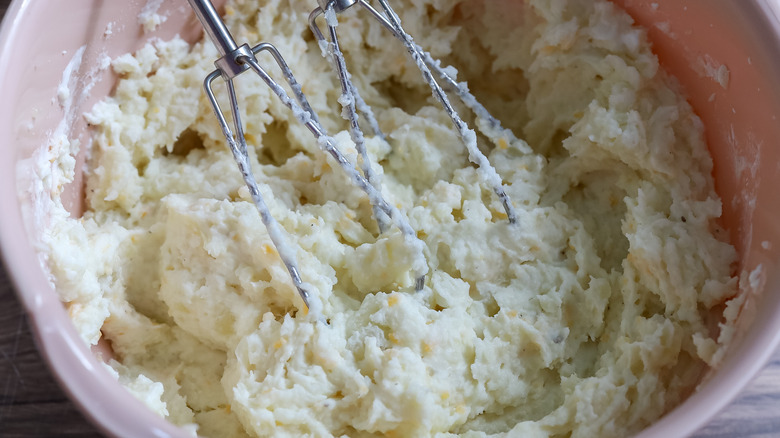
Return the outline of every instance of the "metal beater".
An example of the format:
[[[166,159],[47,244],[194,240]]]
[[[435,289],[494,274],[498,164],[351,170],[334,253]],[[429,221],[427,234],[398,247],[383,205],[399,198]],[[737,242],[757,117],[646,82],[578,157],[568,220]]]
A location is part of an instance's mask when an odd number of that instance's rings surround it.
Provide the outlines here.
[[[496,171],[477,147],[476,134],[460,118],[450,104],[446,94],[433,77],[432,68],[475,114],[481,131],[494,142],[514,143],[518,140],[481,106],[469,92],[466,84],[456,82],[427,52],[423,51],[401,27],[400,20],[385,0],[378,0],[386,15],[381,14],[364,0],[318,0],[319,6],[309,16],[310,25],[324,52],[331,55],[341,82],[343,94],[341,101],[350,124],[350,133],[358,151],[360,171],[347,160],[321,125],[284,58],[272,44],[263,42],[251,48],[246,44],[238,46],[210,0],[188,0],[196,15],[219,52],[220,58],[215,61],[216,70],[209,74],[204,81],[204,88],[233,155],[269,235],[289,273],[293,283],[307,308],[317,313],[321,306],[319,299],[310,292],[314,288],[302,280],[294,251],[289,246],[284,232],[271,213],[258,189],[249,161],[233,79],[244,71],[253,70],[293,114],[312,133],[321,149],[333,157],[356,185],[368,195],[381,231],[385,231],[389,221],[401,231],[408,245],[415,249],[417,255],[412,268],[416,279],[415,284],[417,291],[422,290],[428,268],[423,254],[424,244],[416,235],[404,214],[385,200],[365,149],[362,131],[358,123],[357,110],[362,113],[375,135],[384,137],[370,108],[363,100],[351,81],[336,36],[337,14],[358,3],[365,8],[399,39],[404,43],[437,98],[446,110],[469,153],[470,160],[476,163],[481,174],[502,202],[509,221],[516,223],[516,213]],[[272,56],[292,91],[294,99],[265,71],[256,58],[262,51]],[[220,77],[226,82],[233,130],[217,100],[212,84]],[[331,41],[326,41],[315,20],[325,14]]]
[[[413,264],[413,271],[416,277],[416,289],[421,291],[428,268],[423,254],[424,244],[416,235],[405,216],[395,207],[387,202],[381,193],[359,173],[337,148],[334,139],[326,133],[281,54],[272,44],[264,42],[250,48],[246,43],[238,46],[210,0],[188,0],[196,15],[219,52],[221,56],[215,63],[216,69],[204,79],[204,88],[233,155],[269,235],[289,273],[292,281],[308,310],[318,313],[321,307],[319,299],[311,294],[312,286],[302,280],[295,254],[288,244],[283,230],[274,218],[260,193],[249,162],[245,137],[243,132],[233,79],[245,71],[252,69],[294,114],[297,119],[309,129],[322,149],[333,157],[358,187],[365,191],[374,207],[399,228],[408,244],[416,250],[417,256]],[[286,92],[263,68],[257,61],[256,55],[264,51],[270,53],[293,91],[296,100],[291,99]],[[235,135],[228,123],[213,89],[213,84],[221,76],[226,83]]]
[[[367,178],[372,175],[363,140],[363,134],[358,123],[357,109],[361,112],[376,135],[384,138],[372,111],[361,97],[356,87],[352,84],[343,54],[340,49],[336,29],[338,25],[337,15],[357,4],[365,9],[399,40],[403,43],[435,97],[447,113],[469,154],[469,159],[477,165],[479,173],[501,201],[510,223],[516,223],[516,214],[509,197],[504,190],[502,180],[483,153],[478,149],[476,135],[460,117],[451,104],[445,92],[433,76],[431,69],[442,79],[450,91],[456,94],[464,104],[475,113],[480,131],[496,144],[506,147],[521,143],[511,131],[502,127],[500,121],[491,115],[487,109],[471,94],[466,83],[459,83],[427,52],[423,50],[403,28],[398,16],[386,0],[377,0],[385,14],[383,14],[369,4],[368,0],[318,0],[319,5],[309,16],[309,25],[318,41],[324,56],[330,55],[341,84],[343,113],[350,126],[350,134],[363,161],[363,171]],[[316,21],[320,15],[324,15],[330,41],[326,40]]]

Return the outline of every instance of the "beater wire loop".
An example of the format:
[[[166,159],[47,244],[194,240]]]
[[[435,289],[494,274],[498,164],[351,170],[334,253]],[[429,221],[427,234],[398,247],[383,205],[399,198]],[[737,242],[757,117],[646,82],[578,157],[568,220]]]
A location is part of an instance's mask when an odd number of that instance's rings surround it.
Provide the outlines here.
[[[240,59],[249,65],[261,78],[277,96],[283,104],[289,108],[297,119],[313,134],[321,148],[335,159],[342,169],[360,189],[367,194],[372,205],[377,207],[397,226],[404,236],[406,242],[415,249],[416,255],[413,264],[413,270],[416,276],[416,289],[420,291],[424,284],[424,277],[428,270],[424,255],[425,245],[417,236],[404,214],[397,208],[386,201],[380,191],[375,188],[346,158],[337,147],[334,139],[328,135],[317,119],[313,112],[304,111],[303,108],[311,108],[303,92],[295,94],[297,103],[289,97],[285,91],[258,63],[254,56]],[[291,88],[295,90],[301,88],[290,69],[277,49],[269,43],[262,43],[251,50],[256,54],[262,51],[267,51],[272,54]]]
[[[367,194],[371,203],[397,226],[404,236],[405,240],[414,250],[416,254],[413,264],[413,271],[415,275],[415,288],[420,291],[424,285],[424,279],[428,269],[424,254],[425,244],[420,240],[404,215],[395,207],[387,202],[382,195],[349,161],[337,147],[334,139],[328,136],[302,90],[301,86],[281,54],[272,44],[265,42],[257,45],[247,53],[243,52],[234,58],[235,62],[245,65],[257,74],[280,100],[293,114],[314,136],[322,150],[331,155],[357,186]],[[204,87],[228,142],[263,221],[290,275],[293,282],[307,306],[311,307],[312,298],[300,276],[297,261],[294,254],[287,249],[286,240],[277,221],[273,218],[258,189],[248,161],[247,147],[241,124],[238,105],[233,83],[219,68],[208,76],[204,82]],[[233,134],[213,91],[213,82],[221,75],[226,81],[236,136]],[[291,98],[280,84],[272,78],[258,62],[256,56],[262,52],[267,52],[272,56],[293,93],[295,100]]]
[[[421,54],[425,64],[441,78],[447,90],[455,93],[466,107],[473,111],[477,119],[477,125],[481,132],[495,144],[500,145],[502,139],[510,145],[518,148],[527,153],[531,151],[525,142],[519,139],[508,129],[503,127],[500,121],[485,108],[470,91],[466,82],[457,82],[456,78],[450,75],[437,59],[418,45],[414,44],[415,48]],[[405,42],[404,36],[383,14],[378,11],[365,0],[358,0],[359,4],[365,9],[401,42]]]
[[[359,119],[357,110],[358,100],[364,108],[364,114],[371,114],[369,124],[375,132],[381,132],[371,110],[365,111],[368,107],[359,95],[356,88],[352,82],[343,54],[340,49],[336,30],[337,22],[335,7],[335,2],[329,2],[324,13],[328,29],[329,41],[326,40],[316,23],[316,17],[322,13],[322,9],[318,7],[310,17],[310,26],[322,49],[330,57],[338,76],[342,92],[339,102],[342,106],[342,117],[349,122],[349,132],[358,154],[358,163],[365,178],[374,188],[381,192],[381,185],[380,176],[374,172],[366,147],[364,134],[359,124]],[[374,215],[381,233],[385,232],[388,226],[386,216],[377,205],[373,205]]]
[[[377,11],[367,0],[349,1],[347,7],[337,8],[337,0],[320,0],[320,6],[309,15],[310,26],[321,47],[328,43],[328,50],[323,49],[323,53],[328,53],[333,57],[339,77],[349,79],[349,74],[346,70],[340,50],[333,50],[334,46],[338,49],[335,27],[335,12],[339,12],[355,4],[359,4],[365,9],[398,39],[402,42],[420,71],[424,80],[429,86],[435,99],[440,103],[450,118],[469,155],[469,159],[477,165],[477,170],[483,180],[497,196],[503,207],[509,222],[513,224],[517,223],[517,214],[504,187],[502,179],[486,157],[478,148],[476,134],[460,117],[450,102],[446,92],[433,76],[432,70],[443,80],[449,91],[455,93],[476,116],[478,129],[499,147],[505,148],[512,145],[526,152],[530,150],[525,143],[515,137],[510,130],[503,128],[500,123],[470,92],[466,83],[459,83],[427,52],[422,49],[403,28],[399,17],[385,0],[377,0],[384,12]],[[324,36],[316,23],[317,16],[325,14],[330,33],[330,43],[326,42]]]
[[[385,13],[386,18],[402,41],[422,74],[424,80],[430,86],[433,95],[445,109],[462,141],[469,152],[469,159],[477,165],[478,171],[486,182],[490,185],[502,204],[510,223],[515,224],[517,220],[516,213],[509,197],[506,193],[501,178],[485,156],[478,148],[476,134],[459,116],[449,101],[447,95],[435,79],[425,62],[421,49],[413,40],[411,36],[403,30],[398,16],[385,0],[377,0]]]
[[[311,296],[309,290],[311,286],[303,282],[299,273],[297,258],[293,251],[289,250],[285,233],[271,213],[269,208],[260,192],[249,161],[248,151],[240,117],[235,89],[232,79],[225,79],[232,112],[231,116],[235,131],[234,135],[217,100],[213,88],[213,82],[218,78],[223,76],[221,70],[215,70],[204,80],[204,88],[236,162],[253,201],[264,225],[288,272],[295,287],[308,310],[312,308]]]

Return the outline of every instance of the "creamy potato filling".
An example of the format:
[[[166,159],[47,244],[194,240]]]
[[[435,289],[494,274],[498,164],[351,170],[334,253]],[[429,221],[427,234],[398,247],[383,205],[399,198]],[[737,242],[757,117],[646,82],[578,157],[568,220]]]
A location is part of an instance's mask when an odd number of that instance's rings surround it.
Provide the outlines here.
[[[236,80],[252,168],[272,212],[287,233],[303,275],[321,302],[326,324],[301,313],[301,300],[252,203],[200,84],[218,56],[210,42],[157,41],[112,63],[120,78],[114,95],[95,106],[87,117],[98,130],[88,173],[87,210],[81,219],[58,218],[47,238],[50,269],[74,322],[88,343],[108,339],[117,359],[109,364],[122,383],[162,415],[205,436],[433,436],[624,437],[649,425],[692,392],[704,367],[717,362],[724,343],[717,338],[724,305],[738,293],[732,270],[736,250],[716,236],[721,204],[714,190],[702,125],[673,80],[659,66],[642,29],[612,3],[599,0],[508,1],[394,0],[403,24],[420,45],[455,68],[481,102],[523,141],[494,144],[481,136],[476,140],[502,179],[518,216],[513,226],[495,194],[483,185],[466,149],[400,44],[368,16],[350,11],[339,16],[339,39],[355,83],[387,135],[387,142],[368,134],[364,140],[387,199],[404,213],[424,246],[429,271],[423,291],[414,291],[416,253],[396,226],[380,233],[368,198],[320,149],[307,131],[259,79],[246,73]],[[337,103],[342,92],[329,60],[323,58],[306,22],[313,2],[231,0],[224,16],[237,41],[274,43],[285,56],[323,124],[352,161],[358,157]]]

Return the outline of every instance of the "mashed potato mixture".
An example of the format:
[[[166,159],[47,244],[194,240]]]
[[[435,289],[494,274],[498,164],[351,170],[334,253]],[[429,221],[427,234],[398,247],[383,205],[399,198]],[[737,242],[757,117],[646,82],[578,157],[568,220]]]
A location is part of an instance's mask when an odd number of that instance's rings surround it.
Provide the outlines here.
[[[305,280],[322,303],[321,318],[306,310],[260,219],[201,86],[218,55],[211,42],[157,41],[112,63],[120,78],[114,94],[86,115],[97,133],[87,172],[87,211],[77,220],[62,215],[48,235],[49,268],[71,316],[87,343],[108,340],[115,355],[108,365],[126,387],[169,420],[209,437],[282,436],[416,437],[421,436],[623,437],[641,430],[691,394],[704,368],[718,363],[729,332],[738,285],[731,269],[737,254],[722,238],[715,222],[721,212],[701,123],[652,53],[644,31],[612,3],[599,0],[482,1],[478,0],[395,0],[402,22],[420,45],[455,68],[483,104],[524,142],[494,145],[480,136],[480,146],[502,177],[517,210],[518,224],[510,224],[498,199],[480,179],[456,133],[401,44],[358,7],[339,16],[339,35],[355,84],[372,107],[388,141],[368,136],[367,145],[388,201],[403,210],[424,246],[429,271],[422,291],[414,291],[413,252],[396,226],[380,234],[369,200],[257,77],[250,73],[238,77],[237,90],[255,175],[273,213],[287,233]],[[226,8],[226,22],[238,42],[271,41],[284,54],[325,127],[353,160],[357,156],[338,102],[341,90],[329,60],[323,57],[306,23],[314,1],[232,0]],[[259,60],[278,78],[276,66],[264,54]]]

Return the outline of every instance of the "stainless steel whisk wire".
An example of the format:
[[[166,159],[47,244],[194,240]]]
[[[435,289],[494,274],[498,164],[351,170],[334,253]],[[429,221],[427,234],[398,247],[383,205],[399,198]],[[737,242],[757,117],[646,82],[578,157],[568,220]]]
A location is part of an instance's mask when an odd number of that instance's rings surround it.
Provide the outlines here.
[[[327,134],[307,100],[300,86],[281,54],[271,43],[263,42],[251,48],[246,44],[238,46],[210,0],[188,0],[196,15],[222,57],[215,61],[216,70],[209,74],[204,81],[204,88],[223,132],[263,223],[307,309],[311,308],[313,301],[309,290],[313,287],[302,280],[295,253],[290,248],[282,228],[272,215],[258,188],[249,161],[233,79],[250,68],[259,76],[280,100],[315,137],[321,149],[332,156],[355,184],[367,194],[373,206],[377,208],[399,228],[408,244],[416,250],[417,259],[413,267],[416,277],[415,286],[418,291],[422,289],[428,268],[424,258],[424,244],[418,237],[406,218],[397,208],[386,201],[380,192],[357,171],[336,146],[334,139]],[[286,92],[258,63],[256,55],[264,51],[270,53],[283,74],[294,94],[295,100],[291,99]],[[218,102],[213,87],[214,82],[221,77],[226,83],[233,123],[234,133]]]
[[[442,106],[450,118],[458,134],[468,151],[470,160],[476,164],[478,170],[500,200],[510,223],[514,224],[517,220],[515,209],[503,186],[503,182],[484,154],[477,147],[476,135],[460,117],[452,106],[446,93],[433,76],[432,69],[477,117],[479,129],[496,144],[502,139],[510,144],[523,149],[524,143],[517,139],[510,130],[503,128],[500,123],[470,92],[466,83],[459,83],[447,73],[440,63],[413,41],[412,37],[404,30],[398,16],[386,0],[377,0],[384,12],[384,15],[370,5],[367,0],[318,0],[319,5],[309,16],[309,25],[321,46],[326,45],[340,79],[343,94],[353,94],[346,99],[352,108],[345,105],[350,121],[350,125],[359,128],[353,102],[364,102],[355,87],[351,86],[350,77],[340,50],[336,30],[338,24],[336,15],[357,4],[365,9],[398,39],[404,44],[421,73],[425,82],[430,86],[433,96]],[[330,41],[326,40],[316,21],[320,15],[325,15]],[[372,113],[368,111],[363,114],[375,131],[377,124]],[[353,135],[353,141],[358,142]]]
[[[254,71],[299,121],[312,133],[321,149],[333,157],[354,183],[368,195],[381,233],[392,223],[401,231],[407,244],[414,249],[416,256],[412,266],[416,290],[422,290],[428,268],[424,255],[425,245],[417,236],[404,214],[383,198],[379,176],[373,170],[365,144],[365,139],[358,120],[358,111],[364,116],[374,135],[385,140],[376,118],[352,82],[338,43],[336,15],[356,4],[360,4],[365,9],[404,44],[432,92],[449,116],[478,171],[500,200],[511,224],[517,221],[515,210],[499,176],[486,157],[478,148],[476,135],[459,116],[450,103],[446,93],[433,76],[432,70],[443,80],[449,91],[455,93],[476,116],[478,129],[494,143],[504,141],[521,149],[528,147],[519,140],[482,106],[470,92],[466,84],[457,82],[429,53],[424,51],[401,26],[400,19],[385,0],[378,0],[385,14],[375,9],[365,0],[318,0],[319,6],[309,15],[309,24],[324,54],[330,55],[341,84],[342,96],[339,100],[343,108],[342,115],[349,123],[349,132],[358,153],[357,161],[360,171],[346,159],[337,147],[334,139],[327,134],[282,55],[271,43],[263,42],[251,48],[246,44],[238,46],[210,0],[187,0],[220,54],[220,58],[215,61],[216,69],[204,79],[204,89],[255,205],[274,245],[307,309],[321,301],[310,292],[314,287],[302,280],[295,252],[288,246],[286,234],[271,213],[258,187],[251,168],[233,78],[248,70]],[[256,58],[262,52],[270,53],[293,93],[294,99],[266,72]],[[220,77],[226,82],[233,128],[229,124],[214,92],[214,82]],[[316,22],[319,15],[325,15],[328,28],[329,41],[325,39]]]

